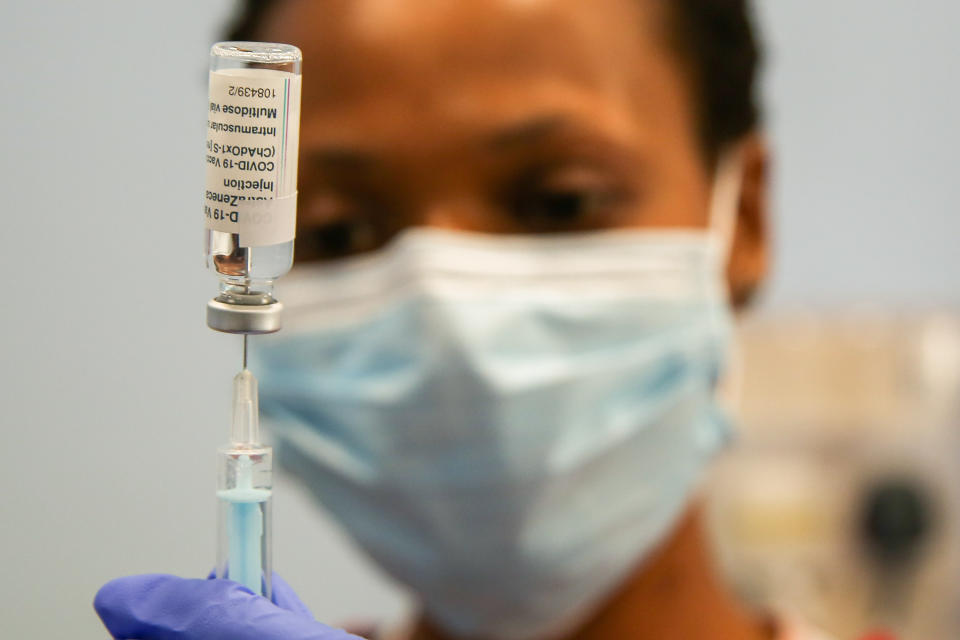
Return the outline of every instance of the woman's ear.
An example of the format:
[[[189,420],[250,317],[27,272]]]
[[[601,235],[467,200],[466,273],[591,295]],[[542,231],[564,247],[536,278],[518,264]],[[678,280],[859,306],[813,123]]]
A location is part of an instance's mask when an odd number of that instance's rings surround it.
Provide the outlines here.
[[[768,273],[769,265],[770,223],[769,189],[770,171],[770,155],[766,140],[757,132],[746,137],[741,144],[743,178],[742,183],[736,225],[734,232],[727,274],[733,305],[738,308],[749,303],[763,283]]]

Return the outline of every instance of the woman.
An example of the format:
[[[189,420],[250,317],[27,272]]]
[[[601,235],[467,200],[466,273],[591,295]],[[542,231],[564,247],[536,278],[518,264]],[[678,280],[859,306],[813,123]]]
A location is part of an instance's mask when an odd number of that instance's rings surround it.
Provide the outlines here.
[[[711,561],[695,490],[702,471],[728,436],[716,389],[725,369],[731,309],[748,301],[766,274],[767,158],[756,107],[757,50],[745,0],[287,0],[248,3],[234,38],[295,43],[305,53],[297,269],[287,284],[290,329],[261,349],[262,406],[276,418],[281,461],[301,478],[383,568],[419,595],[423,612],[409,638],[515,640],[604,638],[734,640],[813,637],[745,610],[724,587]],[[95,607],[116,638],[347,638],[316,621],[281,582],[273,604],[227,581],[140,576],[112,581],[99,592]]]

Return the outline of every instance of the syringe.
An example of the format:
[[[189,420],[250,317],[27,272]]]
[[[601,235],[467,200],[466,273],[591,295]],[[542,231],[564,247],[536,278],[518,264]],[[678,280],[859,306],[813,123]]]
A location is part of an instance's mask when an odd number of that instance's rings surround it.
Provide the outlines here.
[[[233,380],[233,418],[230,444],[220,449],[219,489],[217,493],[220,505],[217,576],[239,582],[255,593],[271,597],[271,525],[270,512],[272,489],[272,448],[260,442],[257,380],[246,367]]]
[[[220,450],[218,494],[220,508],[217,576],[237,581],[256,593],[271,597],[270,501],[272,488],[272,449],[260,442],[257,381],[247,367],[247,336],[279,331],[282,306],[273,296],[273,283],[292,266],[296,221],[297,171],[301,82],[301,50],[291,45],[253,42],[225,42],[214,45],[211,51],[206,150],[206,186],[203,205],[207,264],[220,278],[220,293],[207,304],[207,325],[218,331],[243,335],[243,369],[233,380],[233,416],[230,444]]]

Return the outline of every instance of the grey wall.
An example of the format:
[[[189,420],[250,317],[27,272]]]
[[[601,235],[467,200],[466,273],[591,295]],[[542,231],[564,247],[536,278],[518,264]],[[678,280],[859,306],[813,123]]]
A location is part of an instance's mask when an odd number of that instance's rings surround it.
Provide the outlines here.
[[[6,198],[0,242],[0,264],[5,290],[0,318],[0,386],[2,438],[0,542],[5,577],[0,588],[0,626],[5,637],[104,638],[89,603],[100,584],[116,575],[152,571],[203,576],[214,557],[213,455],[226,430],[229,381],[238,364],[238,341],[204,328],[202,308],[215,283],[201,267],[197,210],[201,181],[206,52],[227,2],[7,2],[0,17],[0,57],[5,61],[0,101],[3,141],[0,153],[0,187]],[[956,162],[951,154],[960,146],[955,36],[960,6],[949,0],[862,0],[826,1],[768,0],[761,9],[773,49],[768,86],[779,168],[777,190],[779,266],[767,301],[772,307],[869,301],[894,306],[927,306],[960,303]],[[381,581],[291,483],[281,478],[276,500],[276,563],[320,618],[330,620],[395,613],[404,607],[401,594]]]
[[[774,306],[868,303],[886,306],[956,306],[960,299],[960,194],[957,154],[960,146],[960,85],[957,81],[959,5],[949,0],[759,0],[758,4],[771,48],[767,92],[776,157],[777,265],[767,303]]]

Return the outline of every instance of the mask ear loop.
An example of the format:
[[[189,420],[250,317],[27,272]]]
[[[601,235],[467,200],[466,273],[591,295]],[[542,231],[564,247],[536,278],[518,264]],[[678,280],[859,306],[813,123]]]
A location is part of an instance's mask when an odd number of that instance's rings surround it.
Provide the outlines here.
[[[739,208],[743,179],[743,153],[741,147],[735,147],[723,153],[718,163],[712,188],[709,215],[709,229],[718,247],[718,262],[725,272],[732,251],[739,214]]]
[[[731,299],[726,273],[733,247],[738,220],[743,178],[743,152],[741,147],[735,146],[722,154],[717,167],[711,195],[709,218],[709,232],[713,239],[717,250],[717,267],[728,305]],[[739,411],[742,401],[743,373],[743,355],[736,324],[730,342],[727,366],[716,388],[718,404],[729,415],[736,415]]]

